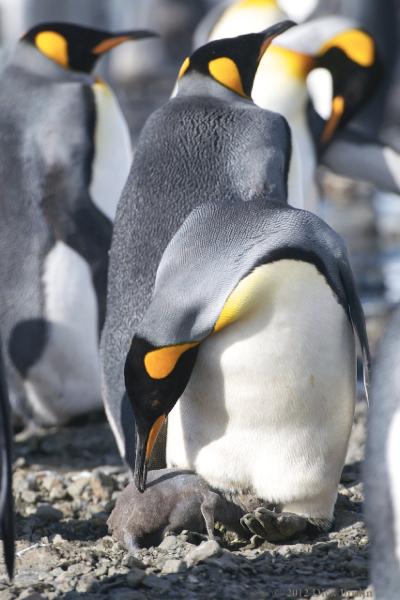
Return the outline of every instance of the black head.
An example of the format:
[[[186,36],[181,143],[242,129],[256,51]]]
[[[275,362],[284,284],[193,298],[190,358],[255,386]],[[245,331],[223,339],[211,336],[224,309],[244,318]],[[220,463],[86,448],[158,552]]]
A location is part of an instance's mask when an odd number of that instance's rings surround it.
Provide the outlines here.
[[[343,125],[351,119],[360,107],[371,95],[379,81],[381,70],[374,40],[370,34],[360,29],[347,29],[329,40],[320,51],[315,66],[328,70],[332,78],[333,92],[331,116],[326,122],[320,121],[318,126],[318,119],[313,120],[313,133],[317,138],[317,145],[322,148],[329,143],[338,127]]]
[[[297,24],[288,20],[276,24],[262,32],[213,41],[201,47],[185,60],[179,73],[178,80],[191,73],[196,72],[211,77],[220,84],[241,96],[250,97],[253,83],[260,60],[275,37]]]
[[[113,33],[90,28],[70,23],[55,22],[38,24],[29,31],[20,39],[31,44],[44,55],[66,69],[90,73],[101,56],[108,51],[126,41],[135,40],[157,36],[153,32],[145,30],[122,31]]]
[[[136,454],[134,479],[136,487],[143,493],[145,487],[148,462],[158,434],[168,414],[184,391],[194,366],[197,353],[197,342],[158,348],[138,336],[134,336],[125,366],[125,382],[127,393],[134,411],[136,427]]]

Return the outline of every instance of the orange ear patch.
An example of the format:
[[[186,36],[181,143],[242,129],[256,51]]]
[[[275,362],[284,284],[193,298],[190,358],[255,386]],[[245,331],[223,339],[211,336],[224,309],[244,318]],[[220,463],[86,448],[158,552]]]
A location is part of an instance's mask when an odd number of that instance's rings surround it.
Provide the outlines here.
[[[231,59],[227,57],[222,57],[210,61],[208,65],[209,72],[216,81],[221,84],[242,96],[247,97],[243,89],[243,86],[239,70],[235,62]]]
[[[181,355],[186,351],[198,345],[200,342],[195,342],[191,343],[181,344],[157,349],[146,354],[144,360],[145,370],[152,379],[163,379],[172,373]]]
[[[341,96],[336,96],[332,102],[332,113],[329,119],[326,124],[323,132],[321,138],[321,143],[326,143],[330,141],[334,134],[339,124],[344,112],[345,108],[345,99]]]
[[[109,38],[104,40],[97,45],[92,49],[92,54],[99,55],[109,51],[110,50],[126,41],[132,39],[128,36],[121,36],[119,37]]]
[[[329,40],[321,49],[319,54],[322,54],[333,47],[337,47],[344,51],[348,57],[350,59],[363,67],[369,67],[374,63],[375,57],[375,46],[373,40],[370,35],[362,31],[354,29],[350,29],[341,33]]]
[[[68,45],[66,39],[59,33],[52,31],[42,31],[37,34],[35,38],[35,46],[40,52],[64,68],[68,68],[69,64],[68,53]]]
[[[191,58],[187,57],[182,64],[182,65],[179,71],[178,78],[179,79],[180,79],[184,76],[188,69],[190,65],[190,59]]]

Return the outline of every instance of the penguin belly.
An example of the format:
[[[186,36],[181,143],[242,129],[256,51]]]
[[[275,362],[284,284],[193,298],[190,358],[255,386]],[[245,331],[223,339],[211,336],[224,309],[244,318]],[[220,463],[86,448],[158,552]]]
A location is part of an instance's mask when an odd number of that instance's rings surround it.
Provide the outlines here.
[[[103,81],[98,81],[93,86],[96,109],[95,142],[95,151],[93,160],[92,177],[90,188],[91,197],[98,208],[113,222],[117,205],[128,176],[132,160],[132,150],[128,126],[117,101],[111,89]]]
[[[285,19],[285,15],[272,1],[268,7],[268,2],[262,2],[260,6],[257,6],[257,2],[248,2],[248,8],[243,6],[245,3],[236,4],[229,8],[212,30],[208,39],[208,41],[234,37],[254,32],[259,32]]]
[[[263,266],[263,284],[255,308],[236,322],[210,337],[201,344],[192,376],[184,393],[168,417],[167,463],[181,468],[193,469],[217,489],[249,490],[261,499],[278,504],[285,510],[316,518],[331,519],[341,472],[344,462],[354,414],[356,374],[356,360],[354,334],[348,318],[325,279],[312,264],[293,260],[282,260]]]
[[[43,279],[45,305],[44,310],[44,318],[47,324],[47,340],[44,351],[37,362],[29,369],[24,382],[26,393],[36,421],[45,425],[60,424],[75,416],[101,408],[100,377],[98,347],[97,303],[89,267],[80,255],[62,242],[57,242],[47,256],[44,264]]]

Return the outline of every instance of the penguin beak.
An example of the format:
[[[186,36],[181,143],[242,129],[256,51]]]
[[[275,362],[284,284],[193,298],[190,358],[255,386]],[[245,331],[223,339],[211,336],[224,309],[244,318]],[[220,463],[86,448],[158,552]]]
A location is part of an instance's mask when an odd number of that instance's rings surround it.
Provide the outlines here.
[[[144,430],[137,425],[136,442],[136,453],[134,475],[134,484],[142,494],[145,490],[148,464],[158,435],[166,420],[166,415],[161,415],[153,424],[150,429]]]
[[[157,33],[147,30],[138,30],[134,31],[119,32],[110,34],[106,37],[91,50],[92,54],[99,56],[105,53],[123,43],[127,41],[132,41],[146,38],[159,37]]]
[[[259,34],[266,36],[260,48],[260,51],[258,61],[260,61],[266,51],[275,38],[283,33],[287,30],[297,25],[294,21],[289,20],[285,20],[274,25],[270,27],[264,31]]]

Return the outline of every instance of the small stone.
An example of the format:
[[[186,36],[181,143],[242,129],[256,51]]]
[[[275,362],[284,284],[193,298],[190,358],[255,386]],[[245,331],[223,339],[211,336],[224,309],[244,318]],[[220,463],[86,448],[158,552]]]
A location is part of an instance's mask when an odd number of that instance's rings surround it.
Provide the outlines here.
[[[89,477],[83,476],[78,478],[69,485],[67,489],[68,494],[73,498],[77,497],[78,498],[80,497],[83,491],[88,484],[89,482]]]
[[[28,504],[32,504],[36,502],[37,496],[38,495],[34,492],[30,490],[26,490],[21,493],[21,499]]]
[[[172,535],[167,535],[160,544],[159,548],[164,550],[168,550],[168,551],[176,547],[178,540],[176,536]]]
[[[203,543],[199,546],[189,552],[185,558],[186,563],[189,567],[202,562],[212,557],[219,556],[222,552],[220,545],[214,540],[210,540]]]
[[[177,559],[168,559],[164,564],[161,570],[162,574],[175,574],[183,572],[186,568],[186,564],[185,561]]]
[[[99,499],[104,500],[109,500],[115,488],[115,484],[114,479],[110,476],[101,471],[95,471],[90,479],[90,483],[94,496]]]
[[[66,541],[60,534],[56,534],[52,540],[53,544],[57,546],[62,544],[66,542]]]
[[[43,597],[40,593],[33,591],[25,590],[18,596],[18,600],[45,600],[44,595]]]
[[[122,566],[132,568],[134,567],[140,569],[145,570],[146,568],[145,564],[140,560],[132,554],[129,554],[125,556],[121,562]]]
[[[63,518],[63,513],[49,504],[42,504],[37,508],[36,512],[36,516],[40,518],[43,522],[48,523],[57,522]]]
[[[210,558],[206,563],[217,567],[227,572],[235,572],[238,568],[238,560],[231,553],[227,552],[223,552],[221,556],[218,556],[214,558]]]
[[[134,567],[129,572],[126,577],[127,584],[132,588],[137,588],[143,581],[146,577],[146,573],[142,570]]]

